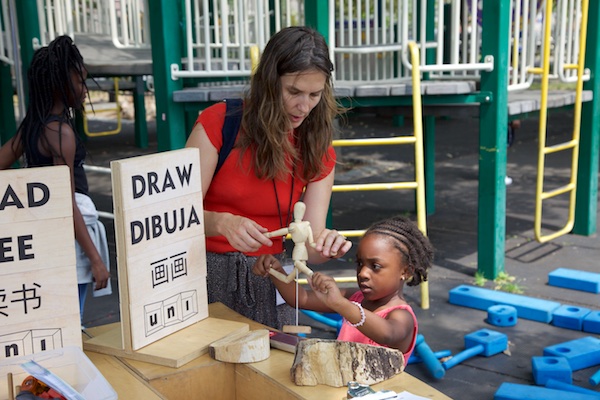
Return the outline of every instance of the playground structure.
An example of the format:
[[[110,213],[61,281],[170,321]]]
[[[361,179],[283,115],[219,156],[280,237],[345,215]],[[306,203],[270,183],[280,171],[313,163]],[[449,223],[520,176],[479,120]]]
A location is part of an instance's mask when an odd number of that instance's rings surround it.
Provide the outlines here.
[[[263,48],[271,33],[290,24],[306,24],[317,28],[328,40],[336,68],[334,88],[341,104],[351,107],[380,106],[393,107],[399,115],[413,115],[413,64],[409,59],[408,42],[415,42],[420,50],[420,72],[424,122],[424,132],[425,192],[427,213],[434,213],[434,167],[435,117],[451,114],[479,118],[480,131],[478,257],[478,270],[492,279],[504,268],[506,137],[507,120],[540,115],[540,135],[545,135],[546,108],[575,107],[574,138],[568,147],[573,153],[573,180],[553,193],[569,193],[573,210],[561,234],[572,232],[585,235],[595,233],[598,157],[597,75],[599,62],[596,47],[600,37],[597,25],[586,22],[599,20],[600,7],[596,2],[559,0],[555,4],[531,0],[505,2],[498,0],[474,1],[349,1],[345,2],[306,0],[295,9],[291,1],[181,1],[97,2],[110,6],[93,12],[77,1],[2,1],[2,40],[0,44],[0,93],[4,130],[0,132],[3,142],[17,129],[12,108],[13,77],[21,105],[24,101],[23,75],[36,43],[42,44],[56,34],[72,33],[90,65],[90,72],[97,77],[133,77],[135,83],[137,144],[144,146],[143,97],[146,76],[153,76],[157,107],[158,151],[182,148],[198,111],[223,98],[239,96],[248,83],[252,47]],[[576,90],[549,91],[547,82],[551,79],[574,83]],[[18,49],[12,28],[12,19],[19,21]],[[85,23],[84,15],[102,16],[97,24]],[[541,73],[541,91],[528,90]],[[66,21],[66,28],[57,29],[59,21]],[[100,58],[106,48],[109,57]],[[543,188],[543,174],[537,183]],[[549,239],[539,231],[541,241]],[[105,28],[90,32],[92,26]],[[385,190],[398,188],[388,184]],[[62,14],[55,10],[72,10]],[[55,12],[50,19],[50,6]]]

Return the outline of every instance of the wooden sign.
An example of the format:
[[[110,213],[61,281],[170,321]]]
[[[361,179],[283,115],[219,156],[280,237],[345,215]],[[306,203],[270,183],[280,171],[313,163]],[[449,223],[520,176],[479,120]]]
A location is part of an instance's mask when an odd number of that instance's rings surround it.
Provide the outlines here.
[[[70,174],[68,166],[51,166],[53,167],[19,169],[0,171],[0,364],[10,358],[70,346],[82,347],[78,291],[77,287],[72,197]]]
[[[208,317],[208,303],[206,289],[206,257],[199,155],[198,149],[184,149],[120,160],[111,162],[119,281],[119,289],[123,347],[126,351],[137,350]]]

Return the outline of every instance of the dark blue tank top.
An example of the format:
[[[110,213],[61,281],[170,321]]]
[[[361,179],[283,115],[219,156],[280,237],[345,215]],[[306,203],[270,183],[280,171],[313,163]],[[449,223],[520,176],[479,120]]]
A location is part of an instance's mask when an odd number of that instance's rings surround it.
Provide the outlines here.
[[[83,166],[85,162],[86,152],[83,142],[75,131],[76,142],[77,140],[73,171],[75,191],[87,195],[89,190],[87,179]],[[27,167],[37,167],[54,166],[53,158],[42,154],[39,150],[38,146],[33,146],[32,152],[33,154],[33,160],[27,160]],[[59,116],[51,116],[46,123],[49,123],[55,121],[64,121],[62,122],[68,124],[75,130],[70,121],[66,120]]]

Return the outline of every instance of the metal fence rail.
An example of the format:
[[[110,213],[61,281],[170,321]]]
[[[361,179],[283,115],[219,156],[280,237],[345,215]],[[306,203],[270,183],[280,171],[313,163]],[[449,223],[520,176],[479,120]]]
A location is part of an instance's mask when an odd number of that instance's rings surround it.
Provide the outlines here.
[[[93,2],[86,0],[37,0],[38,16],[41,35],[39,42],[39,46],[45,46],[57,36],[62,35],[68,35],[74,38],[76,34],[93,34],[109,36],[116,47],[121,48],[150,48],[150,35],[147,8],[147,0],[101,0]]]
[[[175,80],[179,78],[226,77],[249,77],[252,71],[251,56],[251,48],[258,48],[261,53],[272,33],[294,23],[292,0],[271,1],[267,0],[185,0],[185,46],[187,57],[183,65],[171,64],[171,77]],[[271,10],[270,3],[275,4]]]
[[[9,0],[1,0],[0,23],[0,62],[3,62],[9,65],[14,65],[15,57],[13,51],[13,44],[14,36],[12,30],[13,25],[10,22],[13,11]]]

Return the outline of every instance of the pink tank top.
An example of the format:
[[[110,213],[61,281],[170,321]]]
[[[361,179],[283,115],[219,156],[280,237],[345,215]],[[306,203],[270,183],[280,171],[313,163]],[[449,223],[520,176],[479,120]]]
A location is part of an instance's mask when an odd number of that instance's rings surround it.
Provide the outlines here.
[[[358,328],[353,327],[346,323],[343,323],[338,336],[337,340],[354,342],[367,344],[371,345],[384,346],[375,342],[358,330]],[[407,310],[412,316],[414,324],[413,335],[410,347],[407,352],[403,353],[405,358],[405,363],[407,363],[414,349],[418,330],[418,326],[417,319],[410,305],[397,305],[375,313],[384,319],[388,314],[394,310],[400,309]],[[362,292],[358,291],[352,295],[349,300],[361,303],[364,298]]]

